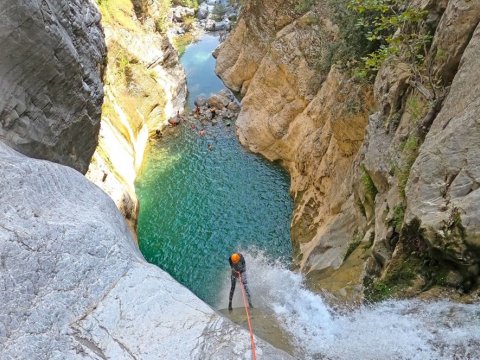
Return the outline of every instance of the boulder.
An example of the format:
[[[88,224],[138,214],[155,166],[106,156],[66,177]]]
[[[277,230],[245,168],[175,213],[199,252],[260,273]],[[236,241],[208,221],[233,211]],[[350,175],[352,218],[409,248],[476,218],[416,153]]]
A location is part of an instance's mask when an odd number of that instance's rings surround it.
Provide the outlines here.
[[[207,104],[212,107],[214,107],[219,110],[224,109],[230,102],[230,100],[225,96],[219,93],[213,95],[207,100]]]
[[[197,13],[197,17],[199,20],[203,20],[207,18],[209,14],[209,11],[208,6],[206,3],[202,3],[199,8]]]
[[[205,30],[208,31],[216,31],[216,23],[215,21],[211,19],[207,19],[207,21],[205,23]]]
[[[240,109],[240,105],[237,102],[233,101],[231,101],[227,106],[228,110],[235,112],[239,112],[241,108]]]
[[[195,10],[191,8],[181,6],[177,6],[173,8],[172,9],[172,17],[174,21],[178,22],[182,22],[184,17],[189,16],[194,16],[195,14]]]
[[[203,96],[199,96],[195,99],[194,104],[197,106],[201,107],[206,105],[207,101],[207,99]]]

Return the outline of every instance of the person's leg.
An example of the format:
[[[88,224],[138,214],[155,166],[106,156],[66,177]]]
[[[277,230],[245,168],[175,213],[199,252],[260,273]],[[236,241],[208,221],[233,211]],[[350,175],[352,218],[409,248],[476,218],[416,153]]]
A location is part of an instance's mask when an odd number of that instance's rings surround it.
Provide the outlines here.
[[[232,309],[232,301],[235,289],[236,283],[236,278],[232,273],[231,278],[231,287],[229,297],[229,303],[228,308],[230,312]]]
[[[248,282],[246,274],[246,272],[244,272],[241,274],[242,280],[242,282],[244,286],[245,292],[246,292],[249,305],[250,308],[254,308],[253,307],[251,299],[251,295],[248,286]]]

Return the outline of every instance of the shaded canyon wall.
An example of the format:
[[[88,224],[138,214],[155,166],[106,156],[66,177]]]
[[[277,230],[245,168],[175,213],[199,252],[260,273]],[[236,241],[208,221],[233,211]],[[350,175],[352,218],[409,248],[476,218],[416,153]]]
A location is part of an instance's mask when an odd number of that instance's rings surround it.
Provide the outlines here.
[[[0,58],[0,77],[1,81],[0,108],[0,140],[27,155],[53,161],[73,167],[83,173],[86,172],[97,143],[103,93],[101,78],[105,48],[103,32],[100,23],[100,16],[91,2],[84,0],[73,0],[68,3],[57,1],[32,2],[28,1],[3,1],[0,5],[2,20],[0,24],[0,41],[3,54]]]

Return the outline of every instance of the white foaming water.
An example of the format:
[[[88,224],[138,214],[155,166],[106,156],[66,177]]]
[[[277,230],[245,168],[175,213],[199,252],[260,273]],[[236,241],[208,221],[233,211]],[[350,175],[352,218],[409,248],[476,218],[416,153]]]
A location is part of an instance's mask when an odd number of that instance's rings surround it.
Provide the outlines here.
[[[454,359],[480,359],[480,304],[468,305],[458,304],[445,301],[433,302],[423,302],[414,300],[388,301],[371,306],[365,306],[346,312],[339,312],[328,306],[320,295],[311,292],[304,287],[304,279],[302,275],[288,270],[280,261],[272,262],[259,251],[243,251],[247,265],[248,283],[254,306],[275,313],[280,323],[293,338],[297,351],[296,355],[303,359],[412,359],[431,360]],[[229,274],[225,273],[225,286],[220,293],[221,304],[218,308],[226,308],[230,285]],[[234,307],[243,307],[240,289],[236,289]]]

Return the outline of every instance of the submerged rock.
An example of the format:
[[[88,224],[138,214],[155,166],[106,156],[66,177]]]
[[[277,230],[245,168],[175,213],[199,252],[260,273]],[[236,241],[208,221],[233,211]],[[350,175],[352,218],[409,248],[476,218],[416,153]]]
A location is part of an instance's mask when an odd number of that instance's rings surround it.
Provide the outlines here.
[[[135,245],[123,218],[109,197],[75,170],[45,161],[27,158],[0,142],[0,247],[2,274],[0,278],[0,296],[2,303],[0,310],[0,359],[40,359],[53,357],[60,359],[229,359],[249,358],[250,346],[249,333],[219,315],[164,271],[146,262]],[[257,339],[258,354],[264,359],[290,359],[290,356]]]

